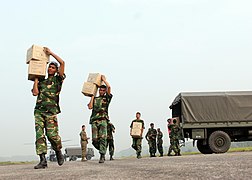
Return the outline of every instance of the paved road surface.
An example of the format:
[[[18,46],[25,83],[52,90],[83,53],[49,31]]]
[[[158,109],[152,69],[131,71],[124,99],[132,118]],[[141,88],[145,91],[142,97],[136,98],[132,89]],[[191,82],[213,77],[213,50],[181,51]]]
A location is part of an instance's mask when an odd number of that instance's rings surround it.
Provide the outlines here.
[[[65,162],[63,166],[59,166],[55,163],[50,163],[48,168],[40,170],[33,169],[34,164],[0,166],[0,179],[23,179],[27,180],[32,179],[104,179],[129,179],[133,180],[144,179],[200,179],[232,179],[239,180],[252,179],[252,152],[241,152],[237,153],[216,154],[210,155],[190,155],[178,157],[161,157],[150,158],[148,157],[140,159],[119,159],[112,161],[107,161],[103,164],[99,164],[97,160],[93,160],[85,162],[75,161],[77,162]]]

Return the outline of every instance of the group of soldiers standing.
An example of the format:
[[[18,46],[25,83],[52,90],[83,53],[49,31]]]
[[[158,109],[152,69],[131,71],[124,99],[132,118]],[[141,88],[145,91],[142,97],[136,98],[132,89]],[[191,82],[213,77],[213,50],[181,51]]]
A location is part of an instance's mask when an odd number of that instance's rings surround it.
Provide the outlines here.
[[[163,155],[163,134],[160,129],[161,128],[157,128],[157,131],[154,127],[154,123],[152,123],[151,122],[150,127],[147,132],[145,137],[148,142],[149,146],[149,149],[150,157],[156,157],[155,152],[156,154],[157,148],[158,150],[161,158]]]

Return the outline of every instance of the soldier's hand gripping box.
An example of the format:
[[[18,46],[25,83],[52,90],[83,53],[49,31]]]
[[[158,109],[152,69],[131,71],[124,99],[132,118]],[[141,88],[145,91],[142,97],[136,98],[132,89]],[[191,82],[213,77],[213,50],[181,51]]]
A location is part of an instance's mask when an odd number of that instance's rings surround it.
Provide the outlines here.
[[[32,47],[27,50],[26,62],[28,65],[31,60],[44,61],[47,63],[49,62],[49,55],[47,55],[44,51],[44,47],[43,47],[36,45],[32,45]]]
[[[131,136],[134,138],[141,138],[142,136],[141,132],[142,134],[142,123],[138,122],[133,122],[132,128],[131,131]]]
[[[96,84],[97,86],[101,86],[102,81],[101,80],[101,74],[99,73],[89,73],[89,75],[87,81],[88,82],[90,82]]]
[[[29,63],[28,72],[28,80],[30,80],[34,81],[34,80],[37,76],[38,78],[45,77],[46,75],[46,73],[47,63],[44,61],[31,60]]]
[[[88,97],[95,96],[96,96],[97,90],[98,89],[97,85],[91,82],[84,82],[82,90],[82,93],[86,96],[90,96]]]

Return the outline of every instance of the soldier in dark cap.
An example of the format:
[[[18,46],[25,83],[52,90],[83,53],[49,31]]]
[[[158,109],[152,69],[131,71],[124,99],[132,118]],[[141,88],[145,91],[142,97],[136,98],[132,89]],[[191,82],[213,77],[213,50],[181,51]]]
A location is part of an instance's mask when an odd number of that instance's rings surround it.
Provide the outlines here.
[[[150,157],[155,157],[156,149],[156,143],[157,131],[158,130],[154,129],[154,123],[151,123],[147,133],[145,137],[148,142],[149,146],[149,149]]]

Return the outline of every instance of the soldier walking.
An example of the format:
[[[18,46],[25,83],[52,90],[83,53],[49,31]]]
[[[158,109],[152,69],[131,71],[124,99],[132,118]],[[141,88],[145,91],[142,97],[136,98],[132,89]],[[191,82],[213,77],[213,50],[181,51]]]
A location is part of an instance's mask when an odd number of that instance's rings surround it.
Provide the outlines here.
[[[86,155],[88,140],[91,138],[87,137],[87,135],[85,129],[86,128],[85,125],[82,125],[82,131],[80,133],[80,139],[82,140],[80,140],[82,152],[82,160],[80,161],[84,161],[88,160],[86,158]]]
[[[151,122],[150,127],[148,130],[148,132],[147,132],[145,137],[148,142],[149,145],[149,149],[150,157],[157,157],[155,156],[156,150],[156,143],[157,131],[158,130],[154,129],[154,123],[152,123]]]
[[[88,106],[89,109],[92,109],[92,113],[90,118],[90,122],[92,129],[92,144],[98,151],[99,149],[100,157],[99,163],[104,163],[107,146],[107,123],[109,122],[108,109],[110,103],[113,96],[111,93],[111,88],[104,75],[101,75],[101,80],[106,84],[99,87],[99,96],[97,97],[92,96]]]
[[[168,128],[170,129],[169,139],[170,137],[170,146],[168,152],[168,156],[171,156],[172,151],[174,151],[176,157],[177,156],[181,156],[180,152],[179,141],[179,133],[180,129],[178,125],[177,126],[177,122],[176,119],[172,119],[174,120],[168,124]]]
[[[163,140],[162,137],[163,139],[163,134],[160,129],[161,128],[157,128],[157,147],[161,158],[163,155]]]
[[[138,122],[142,124],[141,133],[139,137],[133,137],[132,135],[132,148],[136,150],[137,158],[139,159],[141,158],[142,142],[142,138],[143,130],[145,129],[144,125],[144,121],[140,119],[141,115],[140,111],[139,113],[138,111],[136,114],[136,119],[132,121],[131,125],[130,126],[130,127],[132,131],[133,124],[134,122]],[[131,136],[131,131],[130,134]]]
[[[110,160],[114,160],[113,156],[114,154],[114,144],[113,133],[115,133],[115,129],[114,125],[110,122],[109,121],[107,128],[107,147],[109,148]]]
[[[49,66],[47,71],[48,75],[48,78],[44,79],[35,78],[33,87],[32,92],[33,96],[37,96],[36,106],[34,112],[35,121],[36,139],[36,152],[40,158],[40,162],[33,168],[38,169],[42,169],[47,167],[47,163],[45,155],[47,152],[47,145],[45,135],[46,135],[52,146],[52,148],[56,153],[57,161],[60,166],[64,163],[64,157],[61,151],[62,145],[61,138],[58,133],[58,127],[57,114],[61,112],[59,105],[59,95],[61,91],[62,84],[65,78],[64,70],[65,64],[63,60],[59,56],[54,53],[48,48],[44,48],[45,53],[54,57],[58,62],[59,63],[54,62],[49,63]],[[58,63],[61,65],[58,68]]]

